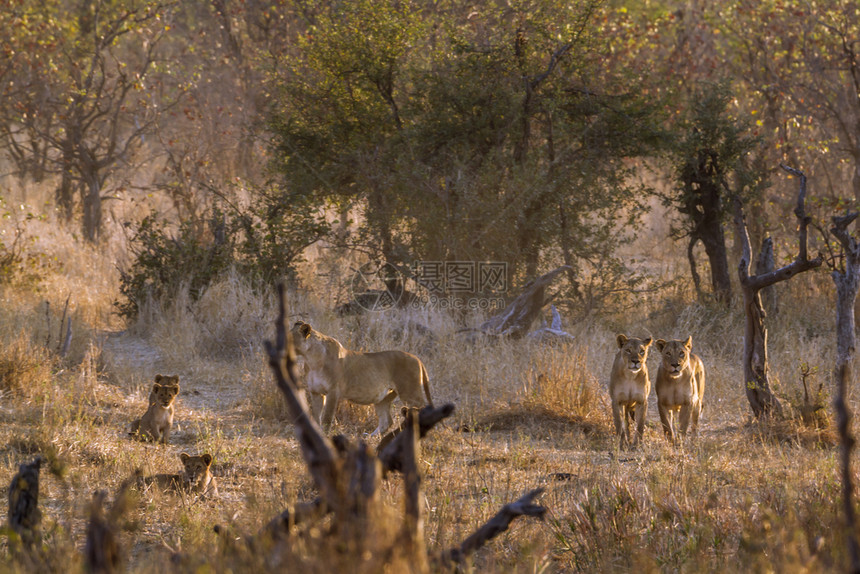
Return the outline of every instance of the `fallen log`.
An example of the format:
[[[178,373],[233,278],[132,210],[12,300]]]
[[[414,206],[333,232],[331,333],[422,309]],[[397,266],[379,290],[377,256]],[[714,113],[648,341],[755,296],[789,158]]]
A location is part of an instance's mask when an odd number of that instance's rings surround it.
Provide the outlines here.
[[[521,293],[499,313],[489,318],[476,329],[468,329],[463,331],[477,332],[490,337],[505,337],[515,339],[521,339],[528,333],[532,325],[548,302],[545,296],[546,289],[560,273],[572,269],[565,264],[527,283]]]

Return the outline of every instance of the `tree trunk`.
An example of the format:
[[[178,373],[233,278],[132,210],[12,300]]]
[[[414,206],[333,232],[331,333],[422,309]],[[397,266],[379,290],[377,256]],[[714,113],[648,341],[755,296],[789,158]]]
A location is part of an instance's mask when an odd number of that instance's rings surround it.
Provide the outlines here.
[[[854,212],[842,217],[833,217],[833,233],[841,243],[845,256],[845,271],[834,270],[831,275],[836,286],[837,292],[836,324],[837,338],[837,355],[834,376],[836,387],[834,395],[834,404],[841,445],[841,476],[843,491],[843,506],[846,517],[846,532],[850,563],[850,572],[860,572],[860,547],[856,535],[856,520],[853,497],[854,484],[851,468],[851,453],[855,445],[855,440],[851,432],[851,413],[847,404],[848,385],[853,381],[853,362],[856,346],[856,336],[854,310],[860,283],[860,245],[847,231],[847,227],[858,217],[858,213]]]
[[[856,154],[854,161],[855,165],[854,170],[852,181],[855,200],[860,204],[860,154]]]
[[[85,179],[86,183],[86,187],[82,189],[83,197],[82,205],[83,209],[83,232],[85,239],[91,243],[96,243],[99,238],[102,212],[101,211],[101,188],[99,180],[96,174],[88,174]]]
[[[796,206],[794,212],[798,222],[798,253],[794,261],[779,269],[765,274],[749,275],[752,258],[751,247],[741,201],[737,195],[733,198],[735,223],[742,250],[742,256],[738,267],[738,271],[744,301],[745,321],[744,346],[743,354],[745,391],[755,418],[768,417],[773,414],[779,416],[781,412],[781,404],[771,390],[769,383],[767,349],[767,332],[764,321],[765,315],[761,302],[760,291],[781,281],[787,280],[799,273],[818,267],[823,263],[820,255],[813,260],[808,259],[807,248],[808,226],[811,220],[805,213],[806,177],[802,172],[783,165],[784,170],[800,178],[800,187]]]
[[[698,237],[690,237],[687,250],[688,261],[690,266],[690,271],[694,286],[696,295],[698,301],[703,301],[704,297],[701,287],[701,281],[697,266],[694,252],[695,246],[699,241]]]
[[[380,249],[385,262],[394,263],[400,262],[396,257],[394,251],[394,242],[391,227],[391,219],[387,207],[387,203],[382,191],[374,187],[370,194],[368,201],[368,206],[367,221],[372,227],[380,242]]]
[[[711,282],[715,298],[722,302],[728,302],[731,297],[731,285],[722,216],[722,203],[720,190],[718,185],[709,179],[704,179],[701,183],[699,198],[701,211],[692,236],[701,240],[709,260],[711,271]],[[691,213],[698,213],[698,207],[691,206]]]
[[[701,239],[710,263],[712,286],[716,300],[725,303],[731,299],[731,285],[725,239],[722,224],[717,222],[712,229],[702,230]]]
[[[545,298],[545,290],[560,273],[570,269],[566,266],[562,266],[531,281],[524,287],[523,292],[500,313],[489,318],[478,329],[487,335],[509,337],[513,339],[520,339],[525,336],[547,302]]]
[[[61,171],[61,181],[56,193],[56,201],[62,215],[66,222],[70,222],[73,216],[74,196],[74,180],[71,172],[73,160],[73,150],[70,142],[66,141],[63,143]]]
[[[773,245],[773,241],[771,237],[764,237],[758,259],[756,263],[755,274],[761,275],[775,271],[775,258]],[[776,315],[777,309],[777,298],[775,285],[772,285],[763,289],[761,294],[764,306],[769,316],[772,318]]]
[[[764,317],[759,290],[743,286],[745,318],[744,347],[743,355],[745,388],[747,399],[756,418],[774,413],[781,415],[781,404],[770,388],[769,381],[769,370],[767,354],[767,332],[764,322]]]

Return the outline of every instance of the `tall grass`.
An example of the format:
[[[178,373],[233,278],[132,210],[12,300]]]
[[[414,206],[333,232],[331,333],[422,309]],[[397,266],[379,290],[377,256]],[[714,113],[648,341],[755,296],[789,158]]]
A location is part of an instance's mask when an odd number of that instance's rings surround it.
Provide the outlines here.
[[[416,354],[427,364],[434,403],[454,402],[455,416],[422,440],[421,468],[426,496],[425,535],[430,550],[457,544],[505,503],[538,485],[547,489],[540,502],[550,510],[546,522],[520,522],[475,557],[470,569],[483,572],[661,570],[684,571],[832,571],[845,565],[835,451],[825,429],[807,429],[793,420],[780,429],[749,423],[740,362],[743,318],[736,303],[727,308],[691,302],[682,250],[651,249],[650,269],[661,279],[677,279],[664,289],[642,297],[636,309],[567,326],[575,341],[558,347],[523,341],[468,342],[458,330],[482,320],[423,309],[399,309],[342,318],[333,312],[339,267],[324,249],[303,268],[302,287],[289,293],[291,320],[303,319],[353,349],[371,351],[398,347]],[[116,265],[123,265],[125,236],[109,223],[105,243],[97,248],[80,245],[74,232],[49,216],[33,223],[31,249],[55,262],[42,268],[38,283],[0,287],[0,484],[7,484],[19,464],[40,454],[48,459],[41,490],[45,538],[43,569],[80,572],[87,503],[96,489],[114,490],[139,467],[146,474],[180,471],[179,452],[213,453],[222,497],[212,502],[155,490],[142,494],[124,518],[121,539],[132,572],[183,570],[236,571],[298,567],[301,571],[384,570],[375,554],[360,565],[324,537],[326,522],[314,525],[290,547],[263,558],[248,551],[241,541],[286,507],[316,495],[262,353],[261,341],[273,335],[273,295],[230,275],[209,286],[196,301],[181,291],[170,305],[149,301],[135,324],[123,325],[111,311],[118,284]],[[652,398],[643,448],[619,452],[610,418],[606,388],[617,332],[666,338],[691,338],[708,371],[700,438],[675,449],[663,439]],[[824,274],[790,281],[779,291],[780,311],[768,317],[770,362],[777,392],[789,399],[800,386],[800,364],[819,367],[813,383],[825,382],[834,354],[832,296]],[[181,375],[181,387],[172,442],[165,446],[130,441],[126,435],[129,423],[146,409],[148,391],[156,373]],[[337,431],[358,439],[377,425],[373,408],[346,404],[339,409]],[[398,476],[383,481],[382,538],[399,528],[403,488]],[[75,336],[68,356],[56,354],[60,314],[68,295]],[[0,543],[1,571],[33,570],[10,560]],[[657,367],[656,353],[648,361],[653,376]],[[214,535],[215,523],[231,536]],[[388,570],[410,570],[401,562]]]

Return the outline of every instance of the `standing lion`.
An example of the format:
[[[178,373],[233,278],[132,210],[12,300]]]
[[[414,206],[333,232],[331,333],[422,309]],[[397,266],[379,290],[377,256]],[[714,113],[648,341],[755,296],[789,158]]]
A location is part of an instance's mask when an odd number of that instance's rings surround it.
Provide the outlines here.
[[[620,435],[620,444],[622,448],[630,444],[630,419],[635,420],[636,426],[636,434],[631,446],[637,446],[642,440],[648,405],[648,398],[651,386],[646,363],[648,352],[653,339],[628,338],[625,334],[618,334],[616,338],[619,349],[614,360],[609,383],[609,391],[616,434]]]
[[[685,340],[669,340],[657,339],[656,345],[661,354],[662,359],[657,372],[655,389],[657,396],[659,413],[664,433],[671,443],[677,445],[678,439],[675,427],[675,420],[677,417],[680,434],[685,435],[691,423],[693,434],[697,432],[698,422],[703,406],[703,398],[705,387],[705,374],[702,360],[691,351],[692,343],[691,336]]]
[[[324,396],[320,423],[326,431],[330,428],[339,401],[343,399],[362,405],[374,405],[379,422],[372,435],[381,434],[392,425],[391,404],[398,395],[405,406],[415,407],[432,406],[427,371],[420,359],[412,354],[396,350],[366,353],[348,350],[338,341],[315,330],[307,323],[298,321],[291,330],[296,354],[304,359],[307,368],[305,380],[306,388],[310,393]]]

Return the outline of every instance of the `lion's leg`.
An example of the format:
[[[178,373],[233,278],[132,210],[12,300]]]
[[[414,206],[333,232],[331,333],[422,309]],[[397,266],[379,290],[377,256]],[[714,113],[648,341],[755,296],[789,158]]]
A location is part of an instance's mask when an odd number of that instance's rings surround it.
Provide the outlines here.
[[[622,416],[626,419],[626,409],[621,404],[616,401],[612,401],[612,411],[616,434],[621,437],[621,446],[624,447],[625,439],[626,421],[627,420],[622,420]]]
[[[692,413],[694,409],[692,404],[688,403],[681,406],[679,418],[679,422],[680,432],[682,436],[686,436],[690,424]]]
[[[691,434],[694,436],[698,436],[698,423],[702,408],[701,402],[699,402],[692,407],[691,420]]]
[[[633,407],[629,404],[624,404],[622,407],[623,430],[622,443],[624,447],[629,447],[631,442],[631,421],[635,420],[635,412]]]
[[[636,436],[634,440],[634,446],[641,443],[643,436],[648,405],[647,400],[635,406],[635,410],[636,432]]]
[[[165,425],[165,426],[161,434],[161,442],[166,445],[168,441],[171,428],[171,425]]]
[[[673,411],[661,403],[658,403],[658,410],[661,422],[666,438],[673,444],[675,443],[675,439],[673,427]]]
[[[336,411],[339,400],[339,396],[333,392],[323,396],[323,406],[321,420],[321,425],[326,433],[331,427]]]
[[[321,417],[325,399],[324,395],[318,394],[305,390],[305,394],[309,408],[310,408],[312,418],[321,423]]]
[[[378,419],[378,427],[370,434],[373,436],[384,433],[392,424],[391,409],[391,405],[394,399],[397,395],[394,391],[390,391],[380,402],[374,405]]]

